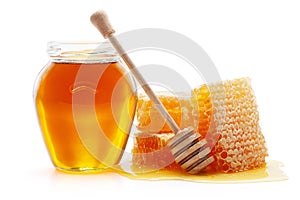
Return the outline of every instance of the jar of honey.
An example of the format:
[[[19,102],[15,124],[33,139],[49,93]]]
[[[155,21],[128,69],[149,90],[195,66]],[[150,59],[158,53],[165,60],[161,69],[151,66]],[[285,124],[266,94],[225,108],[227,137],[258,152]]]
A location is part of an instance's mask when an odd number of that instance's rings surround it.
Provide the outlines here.
[[[134,117],[137,98],[135,90],[135,84],[132,78],[123,67],[117,54],[109,43],[76,43],[50,42],[48,45],[49,62],[40,73],[35,84],[34,93],[34,98],[39,122],[45,143],[54,166],[59,170],[73,172],[84,172],[99,171],[115,165],[119,162],[125,149]]]

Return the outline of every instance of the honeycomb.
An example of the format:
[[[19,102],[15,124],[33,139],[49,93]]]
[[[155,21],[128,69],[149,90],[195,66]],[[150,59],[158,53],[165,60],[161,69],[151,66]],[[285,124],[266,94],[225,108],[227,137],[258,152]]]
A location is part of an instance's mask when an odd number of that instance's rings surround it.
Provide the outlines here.
[[[174,160],[173,156],[167,148],[167,143],[174,135],[173,133],[169,133],[165,134],[161,133],[160,134],[152,133],[141,133],[135,136],[135,146],[132,151],[133,155],[133,161],[134,165],[140,168],[153,169],[159,169],[163,168],[175,170],[181,170],[181,168]]]
[[[208,144],[212,149],[211,154],[216,160],[203,171],[210,172],[220,172],[224,173],[237,172],[264,167],[265,165],[265,158],[268,154],[266,149],[265,140],[259,125],[259,116],[257,108],[256,99],[249,78],[238,79],[225,81],[221,83],[208,85],[203,85],[193,90],[189,110],[185,110],[193,123],[196,122],[197,131],[201,134],[201,138],[206,138]],[[167,143],[174,135],[165,124],[164,126],[155,133],[146,129],[146,132],[142,133],[136,135],[133,151],[133,163],[142,166],[161,167],[164,159],[170,160],[172,156],[166,151],[162,151],[165,155],[155,156],[155,152],[166,148]],[[177,116],[177,120],[183,116],[182,111],[184,109],[179,109],[174,97],[166,96],[160,96],[172,116]],[[148,100],[141,98],[138,108],[139,116],[143,116],[143,122],[151,122],[149,112],[153,109],[153,104]],[[174,162],[166,166],[167,169],[177,170],[181,167]],[[188,124],[188,118],[183,118],[183,124]]]
[[[156,94],[174,120],[180,128],[191,126],[195,127],[196,123],[195,118],[192,113],[193,107],[191,100],[190,95],[184,94],[174,94],[163,92],[159,92],[161,93]],[[140,95],[138,99],[137,106],[137,114],[136,112],[138,122],[137,129],[142,132],[155,133],[170,133],[172,132],[168,125],[165,122],[165,121],[157,110],[154,106],[152,101],[150,101],[148,97],[144,95]]]

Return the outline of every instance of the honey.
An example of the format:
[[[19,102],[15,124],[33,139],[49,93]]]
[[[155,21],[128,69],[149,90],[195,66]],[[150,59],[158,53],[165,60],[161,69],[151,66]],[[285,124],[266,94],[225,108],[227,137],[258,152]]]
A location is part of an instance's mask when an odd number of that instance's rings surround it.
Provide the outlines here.
[[[283,181],[288,179],[287,175],[282,171],[283,164],[281,162],[273,160],[269,160],[265,167],[245,171],[236,173],[208,173],[204,172],[196,175],[192,175],[187,173],[182,170],[176,169],[178,170],[163,169],[145,172],[137,169],[129,172],[124,172],[121,167],[119,171],[113,170],[108,170],[111,172],[117,173],[123,176],[127,177],[131,179],[146,180],[177,180],[194,182],[209,183],[239,183],[262,182],[279,181]]]
[[[288,179],[288,177],[281,168],[284,166],[281,162],[274,160],[268,160],[265,167],[245,171],[236,173],[206,173],[206,172],[195,175],[192,175],[178,169],[176,170],[165,169],[155,170],[144,172],[144,169],[133,168],[130,170],[126,169],[127,165],[130,165],[130,161],[127,160],[123,163],[126,166],[119,165],[115,166],[115,168],[108,168],[103,170],[104,173],[93,175],[101,178],[103,174],[106,179],[108,177],[113,179],[116,177],[115,174],[135,180],[165,181],[167,180],[171,181],[175,180],[192,182],[205,183],[245,183],[262,182],[266,182],[283,181]],[[55,175],[59,176],[61,175],[58,170]]]
[[[46,145],[53,163],[57,169],[68,171],[100,171],[105,168],[118,164],[126,145],[134,116],[136,103],[136,98],[132,81],[126,74],[119,62],[112,60],[91,60],[91,58],[76,60],[77,56],[72,59],[66,58],[53,59],[41,74],[37,83],[35,97],[36,107],[40,125]]]

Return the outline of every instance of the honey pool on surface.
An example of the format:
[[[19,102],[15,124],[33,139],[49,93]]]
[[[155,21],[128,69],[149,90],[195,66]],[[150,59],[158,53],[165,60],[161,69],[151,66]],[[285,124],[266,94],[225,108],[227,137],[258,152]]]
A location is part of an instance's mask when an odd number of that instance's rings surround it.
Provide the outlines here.
[[[92,170],[105,168],[107,164],[114,164],[118,162],[126,145],[135,111],[136,99],[130,81],[124,77],[124,72],[117,63],[100,63],[92,64],[70,63],[50,63],[47,70],[41,78],[36,93],[36,107],[43,136],[53,163],[58,169],[69,170]]]
[[[284,165],[278,161],[270,160],[265,167],[257,169],[234,173],[206,173],[195,175],[191,175],[181,171],[173,171],[166,169],[159,170],[146,172],[142,173],[141,170],[135,170],[128,172],[123,171],[121,167],[114,169],[108,169],[109,172],[113,172],[132,179],[145,180],[179,180],[196,182],[209,183],[242,183],[259,182],[280,181],[289,179],[285,174],[280,168]]]

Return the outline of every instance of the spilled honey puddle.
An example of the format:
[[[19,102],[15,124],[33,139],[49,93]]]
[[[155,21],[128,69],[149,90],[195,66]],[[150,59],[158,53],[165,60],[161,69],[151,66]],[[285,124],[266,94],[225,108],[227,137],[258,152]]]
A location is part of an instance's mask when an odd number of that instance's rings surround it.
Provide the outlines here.
[[[142,169],[133,171],[133,167],[131,170],[126,170],[120,166],[99,171],[79,172],[66,171],[56,170],[59,172],[63,172],[69,174],[83,175],[90,174],[100,174],[111,173],[118,174],[125,177],[135,180],[147,180],[151,181],[170,180],[178,180],[194,182],[205,183],[243,183],[264,182],[283,181],[288,179],[287,175],[280,168],[284,166],[281,162],[273,160],[269,160],[265,168],[258,169],[235,173],[206,173],[195,175],[191,175],[183,172],[166,170],[166,169],[159,170],[153,171]]]
[[[226,173],[214,174],[207,174],[192,175],[186,174],[182,172],[178,172],[167,170],[161,170],[144,173],[133,172],[126,172],[121,169],[117,169],[113,170],[113,169],[107,170],[110,172],[114,172],[131,179],[150,180],[180,180],[196,182],[209,183],[238,183],[261,182],[278,181],[287,180],[288,178],[284,172],[280,168],[284,166],[281,162],[270,160],[267,164],[265,168],[263,168],[236,173],[232,173],[224,174]]]

